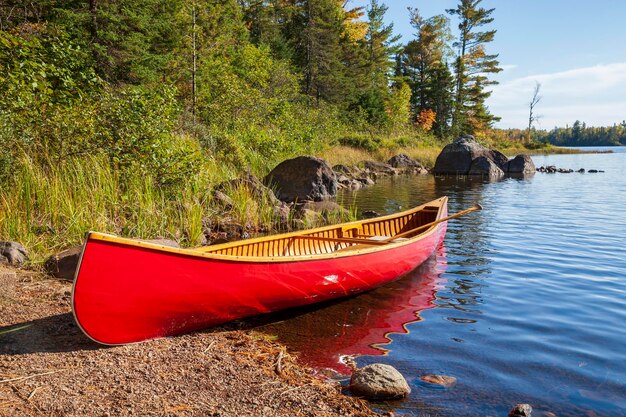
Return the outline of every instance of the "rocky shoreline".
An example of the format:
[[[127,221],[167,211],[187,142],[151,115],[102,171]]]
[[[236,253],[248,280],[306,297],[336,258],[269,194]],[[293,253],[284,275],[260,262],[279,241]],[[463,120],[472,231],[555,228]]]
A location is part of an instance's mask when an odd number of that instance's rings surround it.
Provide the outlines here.
[[[45,270],[59,281],[38,273],[2,267],[2,263],[18,267],[28,262],[27,250],[17,242],[0,242],[0,285],[5,291],[0,300],[3,313],[0,320],[0,415],[74,415],[83,414],[120,415],[242,415],[275,416],[296,414],[328,416],[376,416],[362,401],[342,395],[340,387],[317,377],[315,372],[301,365],[283,347],[252,331],[239,328],[241,322],[189,335],[152,341],[136,345],[108,348],[91,342],[77,328],[71,315],[71,283],[81,252],[81,246],[72,247],[50,257],[45,263]],[[203,220],[204,245],[245,238],[262,231],[252,225],[235,223],[228,215],[236,205],[234,200],[239,192],[272,210],[274,221],[273,230],[292,230],[348,219],[351,214],[334,200],[338,190],[356,190],[373,185],[381,178],[402,175],[447,175],[495,178],[542,173],[575,172],[550,166],[536,169],[531,158],[523,153],[510,160],[500,152],[483,147],[470,136],[464,136],[443,148],[431,173],[416,160],[404,154],[395,155],[386,162],[363,161],[354,166],[336,165],[332,167],[319,157],[303,156],[284,161],[262,179],[248,173],[220,184],[213,189],[212,198],[217,210],[214,218]],[[361,375],[354,369],[352,390],[364,394],[368,387],[359,387],[361,380],[373,383],[372,398],[381,398],[380,381],[390,381],[391,372],[382,365],[377,369],[365,369]],[[407,396],[410,390],[400,374],[389,398]],[[427,375],[422,380],[446,387],[455,382],[447,376]],[[151,239],[155,243],[178,247],[178,242],[165,239]],[[364,210],[360,217],[377,217],[379,213]]]
[[[102,346],[90,341],[75,325],[71,314],[70,301],[71,286],[68,282],[50,279],[41,274],[0,266],[0,286],[3,290],[0,304],[0,416],[64,416],[97,415],[127,416],[133,415],[186,416],[340,416],[369,417],[378,415],[369,409],[364,401],[341,394],[341,386],[317,376],[314,371],[303,366],[283,347],[259,333],[230,325],[182,336],[117,347]]]

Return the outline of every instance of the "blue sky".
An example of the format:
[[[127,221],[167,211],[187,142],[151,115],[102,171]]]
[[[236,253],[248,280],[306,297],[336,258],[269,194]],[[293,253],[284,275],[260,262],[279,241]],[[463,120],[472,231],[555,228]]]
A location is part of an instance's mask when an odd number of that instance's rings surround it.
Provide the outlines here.
[[[541,100],[536,112],[542,115],[538,127],[548,129],[558,126],[571,125],[577,119],[596,126],[611,125],[626,119],[626,0],[597,0],[593,2],[586,0],[485,0],[480,4],[487,8],[494,8],[494,21],[489,28],[497,29],[496,39],[487,48],[489,53],[498,53],[501,66],[505,70],[492,78],[499,82],[488,102],[491,112],[503,118],[498,127],[523,127],[527,125],[528,105],[536,82],[541,83]],[[409,23],[408,7],[417,7],[424,18],[444,13],[446,8],[454,8],[458,2],[453,0],[380,0],[388,6],[387,21],[393,22],[395,32],[403,36],[403,42],[410,40],[414,32]],[[349,5],[353,7],[369,4],[369,0],[351,0]],[[457,21],[452,19],[451,26],[456,29]]]

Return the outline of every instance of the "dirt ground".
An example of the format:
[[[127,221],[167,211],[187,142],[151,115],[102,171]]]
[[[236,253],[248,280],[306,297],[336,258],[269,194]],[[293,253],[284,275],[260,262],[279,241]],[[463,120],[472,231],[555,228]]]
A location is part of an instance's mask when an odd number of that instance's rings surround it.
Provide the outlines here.
[[[0,416],[293,416],[376,416],[363,401],[342,395],[338,386],[321,380],[313,371],[302,366],[281,346],[254,331],[219,328],[193,334],[118,347],[105,347],[91,341],[75,326],[70,307],[71,284],[50,279],[37,273],[21,271],[0,266]]]

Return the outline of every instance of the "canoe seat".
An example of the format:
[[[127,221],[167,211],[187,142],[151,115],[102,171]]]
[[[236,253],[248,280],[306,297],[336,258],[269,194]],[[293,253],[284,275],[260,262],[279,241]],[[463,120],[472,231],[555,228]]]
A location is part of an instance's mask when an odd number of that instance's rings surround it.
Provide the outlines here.
[[[348,247],[341,248],[335,251],[335,253],[340,252],[346,252],[351,251],[371,248],[376,247],[381,247],[377,246],[365,244],[356,244]],[[386,240],[390,238],[389,236],[373,236],[366,239],[369,240],[378,241],[382,241]],[[407,240],[407,238],[399,238],[395,240],[394,239],[393,243],[401,242]]]

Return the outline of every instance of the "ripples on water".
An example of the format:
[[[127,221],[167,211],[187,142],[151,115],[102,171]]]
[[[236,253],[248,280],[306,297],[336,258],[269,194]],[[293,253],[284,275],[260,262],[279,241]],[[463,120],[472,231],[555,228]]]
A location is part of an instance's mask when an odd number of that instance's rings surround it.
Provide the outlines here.
[[[604,169],[604,174],[537,174],[527,179],[507,179],[495,182],[463,179],[437,179],[429,176],[388,180],[344,198],[362,209],[395,212],[448,194],[450,214],[480,202],[486,209],[449,223],[445,244],[429,262],[404,278],[375,291],[302,314],[267,327],[312,365],[346,371],[338,361],[340,355],[359,354],[358,366],[381,361],[397,367],[407,377],[413,392],[407,400],[392,404],[398,413],[425,416],[505,415],[516,402],[530,402],[538,416],[545,410],[560,416],[626,416],[626,153],[563,155],[534,157],[535,164],[571,168]],[[455,387],[445,390],[420,382],[419,376],[430,373],[450,375],[459,379]]]

